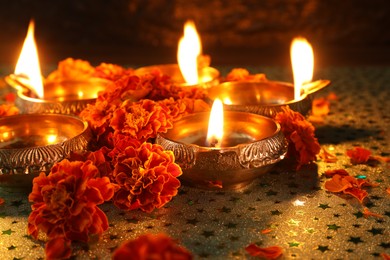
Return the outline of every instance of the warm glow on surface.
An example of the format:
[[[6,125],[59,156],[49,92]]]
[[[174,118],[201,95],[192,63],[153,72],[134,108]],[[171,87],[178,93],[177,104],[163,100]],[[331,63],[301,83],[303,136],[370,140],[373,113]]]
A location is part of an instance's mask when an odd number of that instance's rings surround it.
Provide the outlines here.
[[[306,202],[304,201],[302,201],[298,199],[294,201],[293,204],[295,206],[304,206]]]
[[[29,28],[17,63],[15,68],[14,75],[23,75],[29,79],[29,84],[36,93],[38,97],[43,98],[43,85],[37,50],[36,44],[34,38],[34,22],[30,20]]]
[[[223,104],[230,105],[232,105],[233,104],[230,98],[228,97],[224,97],[223,100]]]
[[[187,21],[184,27],[184,36],[179,40],[177,57],[179,66],[182,74],[185,80],[188,84],[193,85],[198,83],[198,69],[197,62],[198,56],[202,53],[201,41],[196,29],[195,24],[191,21]]]
[[[49,135],[45,138],[47,138],[47,142],[48,144],[52,144],[56,143],[57,139],[57,135],[53,134]]]
[[[208,146],[216,147],[220,147],[224,133],[223,128],[224,121],[223,116],[223,104],[220,99],[215,99],[210,113],[207,136],[207,142]]]
[[[82,99],[84,95],[85,94],[81,91],[79,91],[78,94],[79,99]]]
[[[298,37],[293,40],[290,52],[293,72],[294,82],[294,99],[300,99],[302,86],[307,83],[312,81],[314,66],[314,57],[313,50],[309,42],[305,38]]]

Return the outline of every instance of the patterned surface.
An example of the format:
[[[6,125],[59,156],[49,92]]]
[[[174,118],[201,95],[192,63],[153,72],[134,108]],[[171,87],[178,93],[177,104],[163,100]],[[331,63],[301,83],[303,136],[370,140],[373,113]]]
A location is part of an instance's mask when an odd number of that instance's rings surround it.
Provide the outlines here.
[[[298,172],[289,172],[281,165],[271,173],[263,175],[245,190],[238,192],[203,191],[187,187],[182,187],[178,196],[165,207],[148,214],[137,212],[122,212],[109,203],[102,206],[109,218],[110,227],[99,242],[94,240],[87,245],[78,245],[75,251],[76,259],[109,259],[112,251],[123,241],[147,232],[155,233],[164,232],[177,239],[200,259],[236,259],[249,258],[244,249],[249,243],[257,243],[264,247],[275,245],[281,246],[284,251],[282,259],[379,259],[381,253],[390,254],[390,195],[385,191],[390,185],[390,164],[381,163],[377,165],[351,165],[344,151],[357,145],[370,149],[375,155],[390,156],[389,135],[390,114],[390,68],[333,68],[319,71],[317,77],[331,79],[333,84],[320,95],[324,95],[333,90],[340,100],[331,104],[331,113],[324,124],[317,127],[317,135],[322,146],[337,155],[338,161],[334,163],[325,163],[320,160]],[[31,240],[26,234],[27,220],[30,208],[25,195],[0,189],[0,195],[6,202],[0,208],[0,255],[2,259],[42,259],[44,242]],[[383,215],[383,218],[363,217],[363,207],[353,198],[326,192],[323,185],[327,178],[322,175],[326,169],[346,168],[352,175],[370,179],[379,183],[379,187],[368,189],[369,195],[364,204],[370,211]],[[270,79],[287,80],[289,75],[287,70],[275,68],[256,68],[252,71],[266,72]],[[261,232],[270,228],[269,234]]]

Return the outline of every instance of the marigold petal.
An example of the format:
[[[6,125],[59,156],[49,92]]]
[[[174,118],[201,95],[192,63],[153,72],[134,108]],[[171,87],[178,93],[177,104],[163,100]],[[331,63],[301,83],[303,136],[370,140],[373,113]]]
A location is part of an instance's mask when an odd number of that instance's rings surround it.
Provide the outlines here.
[[[273,229],[263,229],[265,230],[261,230],[261,234],[267,234],[273,231],[271,230]]]
[[[329,152],[324,148],[322,148],[322,152],[319,155],[319,156],[324,162],[329,163],[333,163],[338,161],[336,160],[338,160],[336,155],[334,155]]]
[[[348,157],[350,157],[351,163],[356,164],[363,164],[367,162],[370,158],[371,154],[371,151],[367,149],[360,147],[354,147],[353,149],[347,150],[346,154],[347,154]]]
[[[338,175],[343,176],[347,176],[350,174],[344,169],[336,169],[332,170],[326,170],[325,172],[325,176],[328,177],[332,177],[337,174]]]
[[[63,237],[56,237],[58,238],[53,238],[51,239],[46,243],[45,250],[46,259],[50,260],[51,259],[68,259],[71,255],[71,241]]]
[[[367,218],[370,216],[379,218],[383,218],[383,215],[382,215],[375,213],[371,212],[368,208],[364,207],[363,212],[364,217]]]
[[[281,247],[277,246],[273,246],[265,248],[261,248],[259,247],[255,244],[251,244],[244,249],[252,256],[260,257],[268,259],[276,259],[282,255],[283,251]]]
[[[368,195],[368,192],[359,188],[352,187],[344,190],[342,191],[346,194],[349,194],[358,199],[360,203],[363,203],[364,197],[365,199]]]
[[[344,178],[343,176],[337,174],[333,176],[332,179],[325,182],[325,189],[331,192],[340,192],[352,187],[351,183]]]
[[[328,114],[330,110],[330,103],[326,98],[322,97],[321,98],[317,98],[313,100],[312,105],[312,114],[315,116],[323,116],[328,115]]]

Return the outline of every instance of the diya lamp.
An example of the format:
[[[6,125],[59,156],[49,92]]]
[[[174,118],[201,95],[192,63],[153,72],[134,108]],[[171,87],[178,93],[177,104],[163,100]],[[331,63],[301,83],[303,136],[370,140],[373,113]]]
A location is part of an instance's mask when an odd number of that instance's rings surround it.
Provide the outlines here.
[[[86,150],[89,142],[92,136],[87,122],[83,121],[76,117],[70,115],[50,114],[19,114],[21,115],[9,116],[0,118],[0,185],[6,187],[31,188],[33,178],[37,176],[40,172],[49,172],[54,163],[61,161],[68,156],[71,152]]]
[[[104,90],[109,81],[97,78],[92,78],[84,80],[53,80],[44,82],[42,78],[36,45],[34,38],[34,24],[31,20],[27,35],[19,58],[15,69],[14,74],[9,75],[5,79],[7,83],[16,89],[17,93],[16,105],[22,113],[48,113],[71,114],[77,114],[83,110],[88,104],[95,102],[99,91]]]
[[[226,189],[233,190],[243,188],[260,175],[269,171],[273,165],[283,159],[287,150],[287,143],[278,123],[270,118],[259,115],[244,112],[232,111],[223,111],[222,101],[215,99],[211,113],[196,113],[185,116],[174,123],[173,128],[164,133],[158,135],[156,142],[164,147],[164,149],[173,151],[176,163],[180,165],[183,171],[181,178],[183,182],[192,186],[209,189]]]
[[[330,80],[319,80],[312,82],[314,66],[314,58],[313,51],[310,44],[303,38],[297,38],[293,40],[291,47],[291,57],[294,79],[294,85],[286,82],[270,81],[259,82],[249,81],[244,81],[226,82],[208,89],[208,95],[210,99],[220,98],[223,102],[227,110],[242,111],[273,117],[278,113],[282,111],[282,107],[286,106],[306,116],[311,109],[313,96],[312,95],[330,84]]]
[[[219,84],[219,78],[220,74],[218,70],[212,67],[206,66],[198,66],[198,62],[202,54],[202,50],[201,41],[196,29],[195,24],[191,21],[187,21],[184,27],[184,36],[179,40],[177,56],[178,64],[167,64],[155,65],[138,68],[135,73],[139,75],[150,73],[158,71],[164,75],[168,75],[176,85],[183,87],[197,87],[208,88]]]

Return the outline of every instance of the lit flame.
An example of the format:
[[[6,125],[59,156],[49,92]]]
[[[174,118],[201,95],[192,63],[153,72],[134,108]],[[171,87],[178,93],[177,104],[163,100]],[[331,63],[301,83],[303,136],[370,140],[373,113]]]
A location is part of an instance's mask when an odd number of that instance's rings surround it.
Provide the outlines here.
[[[312,81],[314,66],[314,57],[313,50],[309,42],[304,38],[298,37],[293,40],[291,46],[291,50],[290,50],[294,81],[294,99],[296,100],[300,99],[301,95],[301,90],[304,84]]]
[[[198,56],[202,53],[201,41],[196,29],[195,25],[193,21],[186,21],[184,28],[184,36],[179,40],[177,57],[179,66],[182,74],[185,80],[188,84],[193,85],[198,83],[198,67],[197,62]]]
[[[34,22],[30,21],[28,30],[18,61],[15,68],[14,74],[24,76],[28,78],[30,87],[34,89],[39,98],[43,98],[44,93],[41,72],[36,44],[34,38]]]
[[[219,99],[215,99],[210,113],[207,136],[207,142],[208,146],[217,147],[221,147],[222,140],[224,132],[223,129],[224,120],[223,117],[223,105],[221,100]]]

